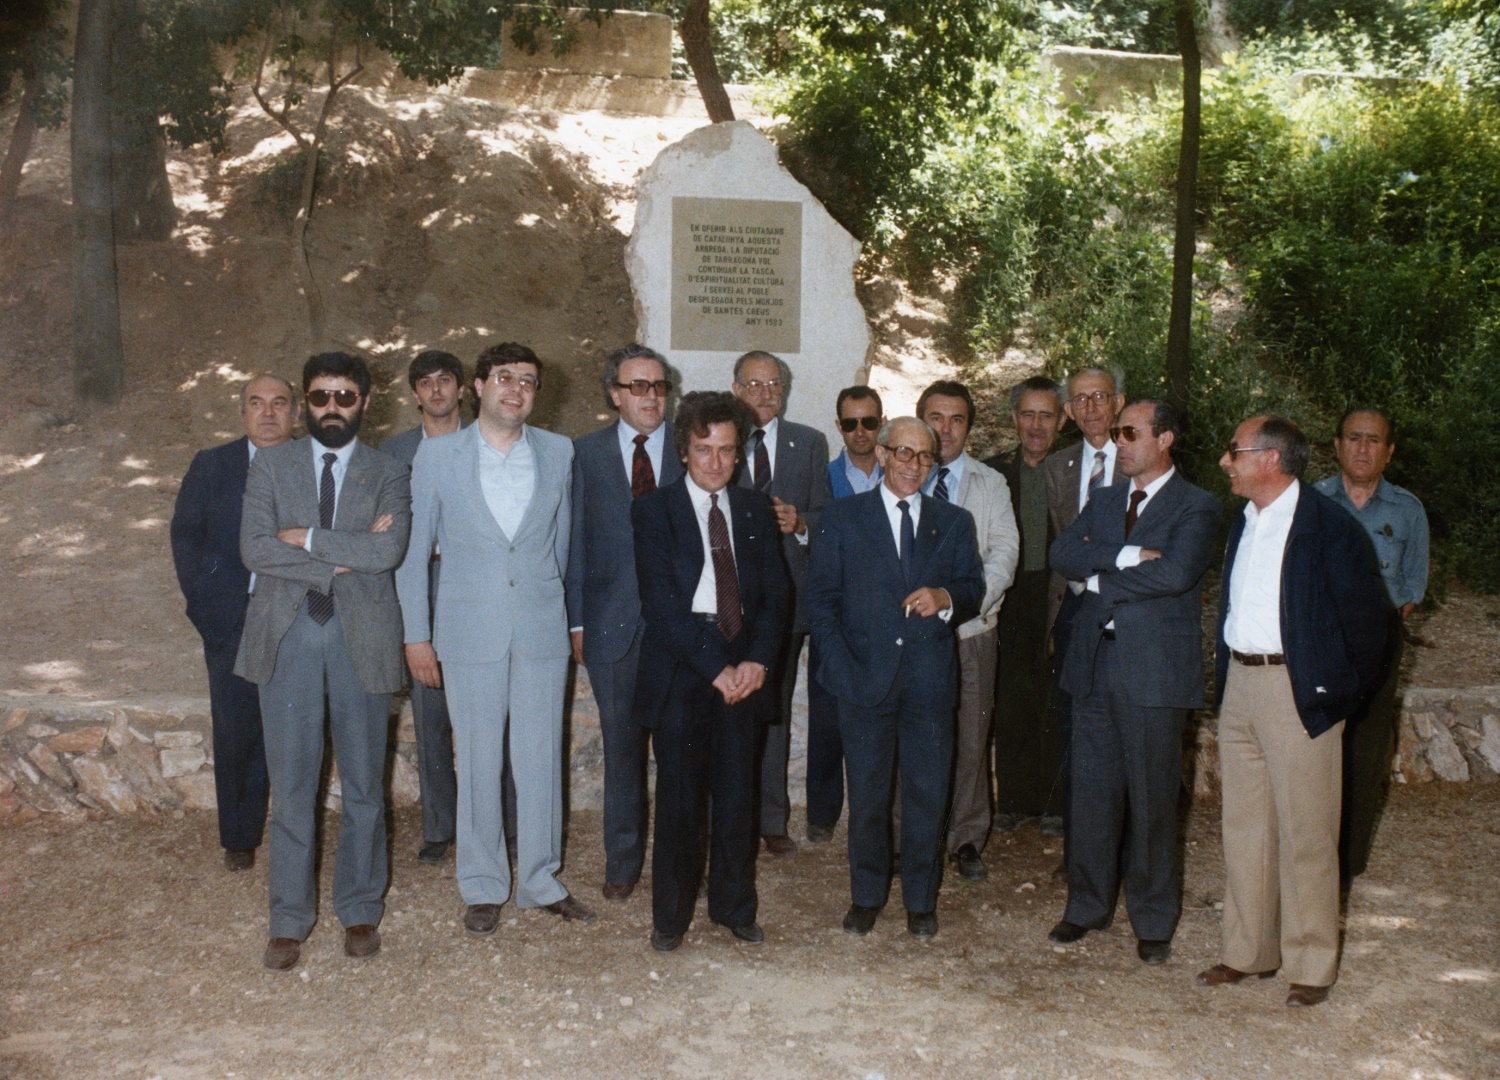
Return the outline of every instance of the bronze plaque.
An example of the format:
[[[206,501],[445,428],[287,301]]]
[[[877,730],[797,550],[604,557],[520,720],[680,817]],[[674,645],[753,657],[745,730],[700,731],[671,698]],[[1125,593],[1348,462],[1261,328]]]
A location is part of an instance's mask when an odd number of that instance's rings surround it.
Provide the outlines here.
[[[756,349],[777,353],[800,352],[802,203],[798,202],[694,197],[673,197],[671,349],[743,352]]]

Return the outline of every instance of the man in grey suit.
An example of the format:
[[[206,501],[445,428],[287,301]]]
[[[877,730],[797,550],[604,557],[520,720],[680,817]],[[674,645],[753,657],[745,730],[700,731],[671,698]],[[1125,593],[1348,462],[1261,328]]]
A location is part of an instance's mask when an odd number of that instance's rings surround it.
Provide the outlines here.
[[[592,921],[595,915],[571,897],[557,878],[562,854],[562,717],[569,647],[563,583],[571,531],[572,444],[567,438],[527,425],[540,383],[542,362],[527,346],[505,342],[485,350],[477,361],[473,386],[480,405],[476,423],[459,432],[423,443],[412,469],[413,521],[411,547],[397,574],[409,667],[417,680],[431,687],[445,686],[453,725],[458,777],[457,878],[467,909],[463,925],[472,936],[493,934],[512,885],[505,835],[501,772],[508,751],[516,784],[517,906],[541,907],[568,920]],[[445,566],[434,606],[429,593],[428,554],[437,543]]]
[[[620,413],[617,422],[574,441],[572,530],[566,587],[573,658],[587,669],[598,708],[604,755],[603,831],[606,862],[603,895],[621,903],[631,895],[642,871],[645,847],[647,730],[634,721],[632,706],[644,624],[637,579],[631,511],[634,499],[674,481],[683,473],[664,414],[671,385],[665,357],[643,345],[629,344],[608,354],[601,375],[606,400]]]
[[[423,841],[416,858],[425,863],[441,862],[452,843],[455,835],[456,778],[453,762],[452,729],[444,691],[413,679],[411,695],[423,821]],[[462,425],[463,367],[456,355],[440,350],[424,350],[415,357],[406,373],[423,421],[416,427],[381,442],[380,449],[410,468],[423,441],[458,431]],[[431,552],[431,596],[437,595],[441,564],[440,551]]]
[[[1201,620],[1202,580],[1215,551],[1220,510],[1217,500],[1176,473],[1171,453],[1181,434],[1176,411],[1162,401],[1143,400],[1126,407],[1111,434],[1117,443],[1119,470],[1130,482],[1096,490],[1082,514],[1051,547],[1052,566],[1069,579],[1085,582],[1059,681],[1073,701],[1073,775],[1067,909],[1049,937],[1063,945],[1110,924],[1123,875],[1129,918],[1138,939],[1138,956],[1149,965],[1166,961],[1181,909],[1176,839],[1176,806],[1181,777],[1182,735],[1188,712],[1202,706],[1204,689]]]
[[[258,685],[272,801],[269,869],[270,937],[262,962],[280,971],[293,966],[316,919],[316,807],[323,760],[325,706],[341,785],[342,813],[333,889],[334,908],[345,929],[345,954],[363,958],[379,952],[383,894],[388,883],[384,783],[391,694],[402,686],[401,619],[392,573],[406,548],[411,513],[407,469],[356,439],[371,387],[368,368],[358,357],[330,351],[310,358],[302,372],[310,438],[269,446],[257,453],[247,476],[240,535],[242,562],[256,577],[234,673]]]
[[[740,484],[769,495],[783,536],[783,549],[793,589],[794,617],[779,666],[778,709],[769,722],[761,762],[760,797],[760,829],[767,851],[778,857],[793,857],[798,847],[788,834],[789,802],[787,779],[792,704],[800,654],[809,632],[803,588],[808,564],[807,544],[822,508],[832,501],[827,440],[821,432],[781,417],[792,382],[791,368],[776,356],[759,350],[742,354],[733,367],[733,393],[750,407],[756,419],[740,472]]]

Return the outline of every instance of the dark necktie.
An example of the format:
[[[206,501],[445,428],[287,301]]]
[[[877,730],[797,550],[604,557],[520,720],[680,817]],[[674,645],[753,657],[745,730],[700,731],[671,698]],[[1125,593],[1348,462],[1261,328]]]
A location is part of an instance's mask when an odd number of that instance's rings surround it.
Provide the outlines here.
[[[708,528],[712,563],[715,575],[717,623],[726,641],[733,641],[742,629],[742,618],[737,573],[726,520],[718,505],[718,493],[710,495],[711,506],[708,516]]]
[[[1089,477],[1085,502],[1085,506],[1095,491],[1103,483],[1105,471],[1105,460],[1106,456],[1104,450],[1097,450],[1094,456],[1094,463]]]
[[[907,500],[901,500],[896,504],[901,513],[899,554],[904,578],[907,585],[911,585],[913,572],[913,559],[915,542],[914,523]]]
[[[319,518],[319,528],[331,529],[334,518],[336,499],[336,488],[333,473],[333,466],[338,456],[332,452],[322,454],[323,466],[320,479]],[[332,596],[311,588],[307,595],[308,614],[320,625],[326,624],[334,613],[334,605]]]
[[[756,444],[754,452],[753,473],[753,487],[758,491],[764,491],[771,481],[771,469],[768,450],[765,445],[765,429],[757,429],[754,434]]]
[[[1147,493],[1141,489],[1131,491],[1125,522],[1125,537],[1127,541],[1138,519],[1140,506],[1147,497]]]
[[[651,461],[645,447],[648,437],[644,434],[637,434],[634,438],[635,448],[633,456],[631,488],[633,497],[637,497],[654,490],[657,486]]]
[[[949,469],[946,467],[941,467],[938,472],[938,477],[933,494],[938,498],[946,502],[951,502],[946,480],[949,474]]]

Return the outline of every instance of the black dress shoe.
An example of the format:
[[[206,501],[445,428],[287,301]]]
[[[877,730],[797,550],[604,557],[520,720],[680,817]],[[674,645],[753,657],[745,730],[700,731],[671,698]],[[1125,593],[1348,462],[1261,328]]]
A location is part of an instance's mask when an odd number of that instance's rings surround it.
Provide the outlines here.
[[[796,854],[797,848],[795,841],[785,834],[768,834],[763,837],[764,846],[767,852],[778,858],[791,858]]]
[[[865,936],[871,932],[881,909],[872,907],[866,907],[852,903],[843,921],[843,928],[846,933],[857,936]]]
[[[674,951],[683,943],[683,934],[671,934],[658,930],[653,930],[650,939],[651,947],[656,951],[664,953]]]
[[[913,937],[921,939],[929,939],[936,936],[938,928],[935,912],[909,912],[907,914],[907,927],[909,934]]]
[[[1088,928],[1063,920],[1057,923],[1048,934],[1049,940],[1059,944],[1070,944],[1076,942],[1084,937],[1088,931]]]
[[[381,937],[377,928],[370,924],[359,924],[345,929],[344,951],[347,956],[354,958],[366,958],[374,956],[380,951]]]
[[[226,870],[233,872],[239,872],[249,870],[254,866],[255,858],[255,853],[253,849],[245,850],[225,850],[223,859]]]
[[[450,846],[450,841],[426,841],[421,846],[417,854],[417,860],[422,863],[432,864],[442,862]]]
[[[619,903],[625,902],[632,895],[636,882],[622,883],[616,883],[606,882],[601,889],[605,899]]]
[[[1139,958],[1147,964],[1161,964],[1166,962],[1171,953],[1171,945],[1170,940],[1154,940],[1140,939],[1138,943],[1137,950]]]
[[[825,843],[833,839],[835,827],[831,825],[821,825],[809,823],[807,830],[807,840],[812,843]]]
[[[958,848],[951,857],[952,862],[961,878],[970,881],[981,881],[986,879],[988,875],[988,870],[974,844],[965,843]]]
[[[502,905],[489,903],[468,905],[464,918],[463,924],[467,933],[473,936],[487,936],[493,934],[497,929]]]
[[[740,941],[750,944],[761,944],[764,940],[764,934],[762,929],[756,922],[751,922],[729,928],[733,937]]]
[[[1292,984],[1285,1004],[1290,1007],[1310,1007],[1321,1003],[1327,999],[1330,987],[1299,984]]]
[[[553,904],[545,905],[544,910],[561,917],[566,921],[577,921],[585,923],[591,923],[597,920],[597,915],[569,894]]]
[[[276,937],[269,940],[263,955],[263,966],[271,970],[287,970],[296,964],[300,954],[300,941],[290,938]]]

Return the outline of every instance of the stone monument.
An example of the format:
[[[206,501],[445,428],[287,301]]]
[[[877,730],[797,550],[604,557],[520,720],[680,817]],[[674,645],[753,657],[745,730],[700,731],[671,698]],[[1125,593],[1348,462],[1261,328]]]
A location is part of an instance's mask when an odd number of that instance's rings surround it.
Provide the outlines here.
[[[681,378],[683,391],[730,388],[733,360],[753,348],[777,354],[795,373],[785,415],[828,432],[833,448],[839,445],[833,421],[835,396],[842,387],[865,381],[871,339],[864,311],[855,293],[853,271],[860,247],[813,195],[781,166],[773,144],[747,121],[703,126],[662,151],[638,181],[635,225],[625,255],[635,300],[640,341],[665,354]]]

